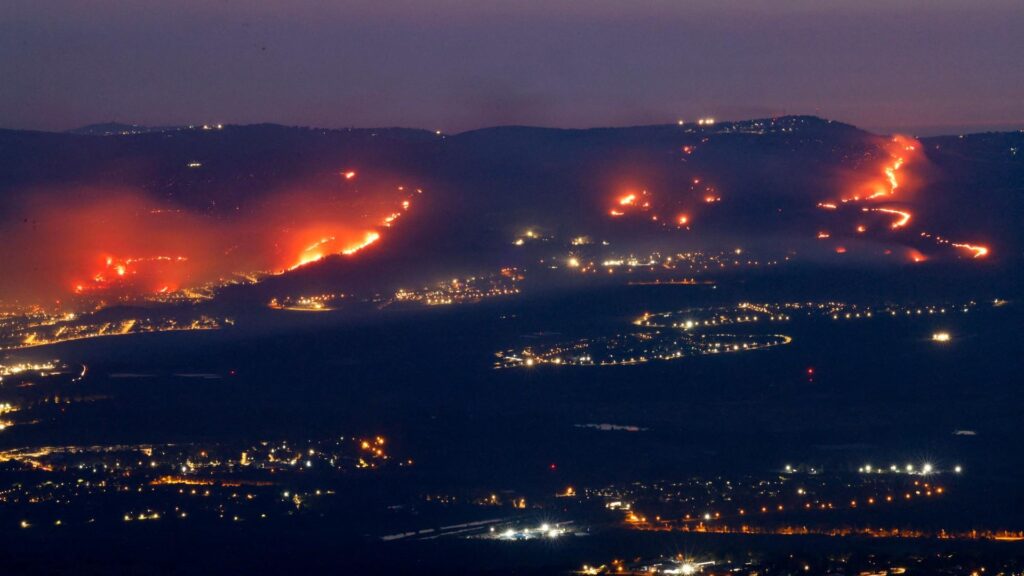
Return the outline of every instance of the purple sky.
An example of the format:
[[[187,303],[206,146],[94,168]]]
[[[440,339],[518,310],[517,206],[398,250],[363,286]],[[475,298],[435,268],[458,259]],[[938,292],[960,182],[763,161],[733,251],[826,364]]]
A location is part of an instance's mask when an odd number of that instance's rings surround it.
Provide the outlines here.
[[[396,0],[3,0],[0,4],[0,127],[56,130],[110,120],[155,125],[214,122],[235,123],[271,122],[329,127],[397,125],[454,131],[511,123],[572,127],[669,122],[709,115],[725,119],[785,113],[816,114],[879,130],[902,129],[921,134],[983,128],[1024,127],[1024,7],[1019,0],[694,0],[612,2],[608,0]]]

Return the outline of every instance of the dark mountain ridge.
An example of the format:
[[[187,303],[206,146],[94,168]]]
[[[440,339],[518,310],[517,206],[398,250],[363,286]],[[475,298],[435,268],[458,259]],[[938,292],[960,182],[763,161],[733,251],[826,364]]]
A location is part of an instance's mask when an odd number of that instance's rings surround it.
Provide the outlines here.
[[[667,248],[749,246],[798,251],[820,250],[813,237],[825,226],[850,229],[851,243],[863,242],[852,233],[853,221],[829,221],[816,204],[840,197],[850,175],[877,176],[888,139],[845,124],[807,115],[711,124],[660,125],[576,130],[518,126],[493,127],[451,135],[408,129],[323,129],[286,127],[272,124],[149,131],[111,136],[0,130],[0,209],[17,218],[10,205],[18,196],[49,188],[71,194],[81,186],[135,188],[159,201],[215,218],[232,219],[269,193],[289,187],[322,185],[353,169],[369,189],[377,182],[399,182],[425,191],[405,219],[384,232],[384,241],[358,259],[329,259],[300,272],[301,277],[380,277],[437,273],[444,268],[477,271],[525,259],[511,242],[524,228],[534,228],[559,241],[585,234],[621,247],[662,245]],[[1011,265],[1021,256],[1021,218],[1024,199],[1024,152],[1024,132],[1010,132],[921,139],[926,163],[907,167],[922,182],[913,197],[914,223],[935,234],[985,243],[993,248],[987,265]],[[626,190],[648,190],[656,206],[644,217],[609,218],[616,199]],[[915,232],[883,232],[872,241],[917,246],[922,241]],[[686,232],[664,223],[685,210],[691,221]]]

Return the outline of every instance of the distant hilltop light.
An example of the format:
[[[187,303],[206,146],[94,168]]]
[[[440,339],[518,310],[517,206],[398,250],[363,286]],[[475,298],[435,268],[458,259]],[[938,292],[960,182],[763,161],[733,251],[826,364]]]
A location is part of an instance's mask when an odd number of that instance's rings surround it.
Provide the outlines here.
[[[704,117],[706,118],[701,118],[697,120],[698,125],[705,126],[715,125],[715,118],[711,117]]]
[[[951,341],[951,336],[949,332],[943,332],[937,332],[932,334],[932,340],[935,342],[940,342],[942,343]]]

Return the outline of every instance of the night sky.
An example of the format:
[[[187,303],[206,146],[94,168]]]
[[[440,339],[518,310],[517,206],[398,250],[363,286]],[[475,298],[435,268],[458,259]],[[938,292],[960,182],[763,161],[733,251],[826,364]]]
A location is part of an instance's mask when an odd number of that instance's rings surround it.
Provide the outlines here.
[[[597,0],[494,1],[486,0],[395,1],[265,0],[4,0],[0,6],[0,123],[1,127],[60,130],[97,122],[117,121],[156,125],[269,122],[329,127],[404,126],[457,131],[499,124],[530,124],[568,127],[662,123],[708,115],[735,119],[780,114],[815,114],[878,130],[901,130],[919,134],[1024,127],[1024,10],[1020,0],[715,0],[640,2]]]

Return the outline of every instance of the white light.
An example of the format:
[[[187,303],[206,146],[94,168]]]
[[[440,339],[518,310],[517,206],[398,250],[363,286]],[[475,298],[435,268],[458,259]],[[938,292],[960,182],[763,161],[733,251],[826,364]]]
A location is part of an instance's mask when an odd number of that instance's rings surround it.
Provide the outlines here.
[[[933,468],[931,464],[930,464],[925,463],[923,467],[923,474],[927,474],[931,472]]]
[[[955,473],[959,473],[958,474],[962,472],[962,467],[958,465],[954,468]]]

